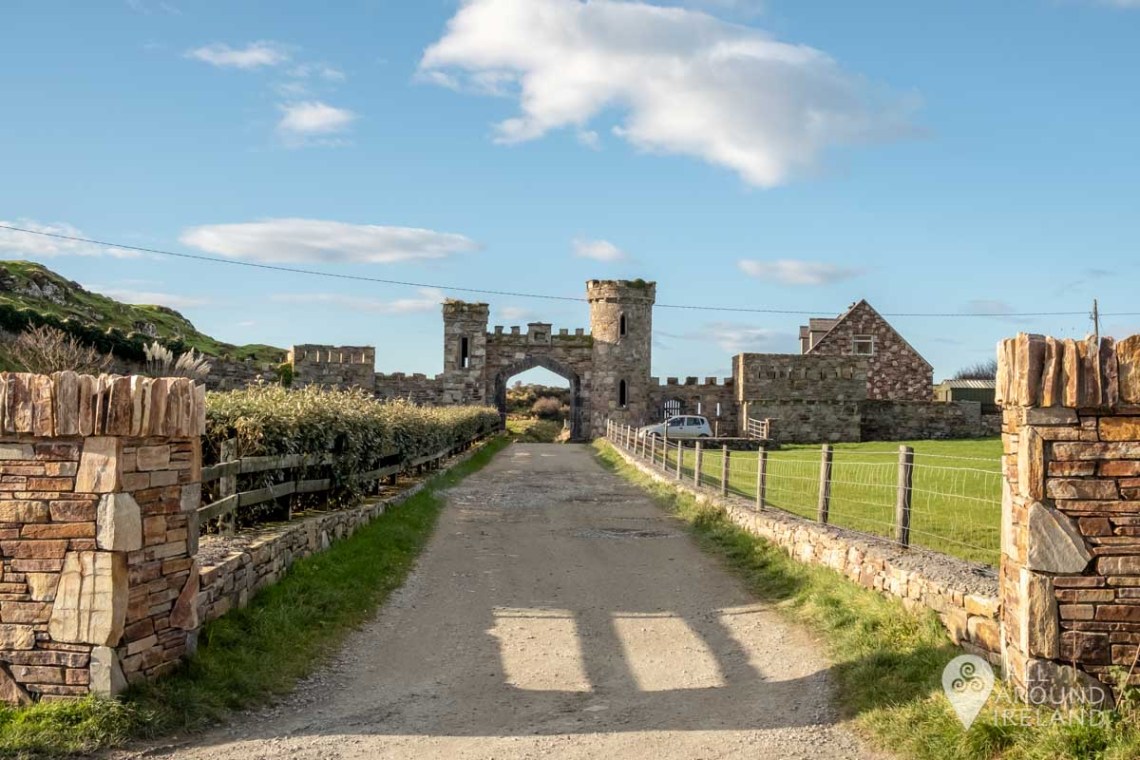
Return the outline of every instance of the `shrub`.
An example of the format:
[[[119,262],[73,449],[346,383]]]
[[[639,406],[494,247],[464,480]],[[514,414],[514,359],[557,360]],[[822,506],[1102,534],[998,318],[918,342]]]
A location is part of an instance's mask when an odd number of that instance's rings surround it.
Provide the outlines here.
[[[312,386],[293,391],[278,385],[259,385],[240,390],[207,394],[207,434],[203,452],[206,463],[218,461],[221,443],[235,438],[237,457],[302,453],[307,454],[332,453],[334,463],[325,467],[314,467],[302,475],[305,479],[331,477],[335,485],[329,500],[335,503],[350,502],[360,497],[374,481],[364,481],[360,475],[387,465],[408,460],[458,446],[499,425],[499,414],[491,407],[420,407],[404,401],[380,401],[362,390],[327,390]],[[271,505],[238,513],[239,522],[257,521],[276,509]],[[276,471],[250,476],[255,482],[238,484],[241,490],[271,483],[264,479],[280,477]]]
[[[88,374],[97,374],[106,370],[111,362],[111,356],[82,343],[73,336],[48,325],[41,325],[27,329],[18,335],[11,345],[10,357],[27,371],[44,374],[68,370]]]
[[[563,405],[560,399],[552,397],[543,397],[534,402],[531,408],[531,413],[537,418],[546,420],[557,421],[563,419]]]

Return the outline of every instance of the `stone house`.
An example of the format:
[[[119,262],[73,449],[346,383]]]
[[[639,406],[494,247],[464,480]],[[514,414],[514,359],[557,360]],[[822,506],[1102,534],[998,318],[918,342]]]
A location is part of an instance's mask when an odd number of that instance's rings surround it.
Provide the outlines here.
[[[849,356],[865,359],[867,363],[867,399],[900,401],[904,400],[927,401],[932,400],[933,368],[865,299],[854,304],[843,314],[833,319],[810,319],[808,325],[800,327],[801,354],[808,356]]]

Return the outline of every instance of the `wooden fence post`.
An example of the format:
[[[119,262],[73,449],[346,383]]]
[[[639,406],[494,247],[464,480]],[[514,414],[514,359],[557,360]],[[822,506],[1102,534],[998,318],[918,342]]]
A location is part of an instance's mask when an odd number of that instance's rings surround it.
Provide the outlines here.
[[[703,463],[703,450],[702,443],[698,440],[695,445],[694,485],[698,487],[701,485],[701,475]]]
[[[648,439],[648,460],[651,465],[655,462],[656,436],[646,436]]]
[[[761,447],[758,452],[758,465],[756,492],[756,507],[761,509],[764,505],[766,497],[767,467],[768,460],[766,448]]]
[[[830,444],[823,444],[822,448],[819,487],[818,521],[825,524],[828,522],[829,514],[832,462],[833,452]]]
[[[219,480],[219,500],[237,494],[237,475],[224,475]],[[221,463],[236,461],[236,439],[228,439],[221,443],[219,457]],[[233,535],[236,528],[236,510],[232,510],[220,518],[221,531],[227,535]]]
[[[677,448],[677,454],[676,471],[675,475],[677,480],[681,480],[682,476],[683,462],[684,456],[683,442],[678,441]]]
[[[898,474],[898,488],[896,504],[896,541],[905,546],[909,546],[910,526],[912,502],[912,492],[914,461],[914,449],[904,445],[899,447]]]
[[[722,496],[726,496],[728,492],[729,462],[730,453],[727,445],[722,445],[721,479],[720,490]]]

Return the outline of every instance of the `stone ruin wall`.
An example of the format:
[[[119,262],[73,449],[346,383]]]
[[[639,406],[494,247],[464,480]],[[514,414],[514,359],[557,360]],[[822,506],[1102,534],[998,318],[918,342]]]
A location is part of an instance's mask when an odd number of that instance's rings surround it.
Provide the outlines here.
[[[739,415],[733,378],[705,377],[703,383],[696,377],[666,377],[664,384],[658,377],[651,377],[649,389],[650,406],[654,409],[662,411],[667,401],[674,400],[681,402],[681,414],[705,416],[718,436],[737,436],[739,432]]]
[[[0,700],[15,704],[95,694],[110,696],[132,682],[169,672],[196,645],[198,572],[195,560],[201,469],[200,437],[205,427],[204,388],[184,379],[78,375],[66,371],[49,376],[0,372]]]
[[[861,437],[859,404],[867,397],[867,360],[846,356],[832,356],[742,353],[737,356],[733,367],[740,428],[744,428],[748,419],[772,419],[771,434],[774,440],[781,443],[858,441]]]
[[[301,388],[310,385],[315,385],[350,388],[355,387],[371,390],[375,384],[375,348],[370,346],[336,346],[308,344],[293,346],[288,353],[288,361],[293,369],[293,387]]]
[[[420,405],[435,405],[441,403],[442,391],[442,376],[438,375],[430,377],[423,373],[407,374],[398,372],[389,374],[376,373],[374,377],[374,392],[377,397],[383,399],[404,399]]]
[[[1130,669],[1140,645],[1140,335],[1116,342],[1109,338],[1077,341],[1023,334],[999,344],[998,404],[1003,405],[1004,485],[1002,517],[1001,591],[1004,665],[1007,677],[1030,702],[1067,695],[1071,701],[1105,699],[1111,668]],[[1132,685],[1140,683],[1140,673],[1132,674]]]

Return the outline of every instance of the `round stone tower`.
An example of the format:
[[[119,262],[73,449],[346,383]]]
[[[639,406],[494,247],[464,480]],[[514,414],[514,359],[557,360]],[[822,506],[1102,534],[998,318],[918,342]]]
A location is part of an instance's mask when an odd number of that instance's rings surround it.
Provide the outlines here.
[[[650,421],[649,391],[651,366],[652,311],[655,300],[655,283],[641,280],[591,280],[586,283],[591,315],[592,350],[591,405],[590,433],[595,437],[604,435],[607,418],[622,424],[641,425]]]

